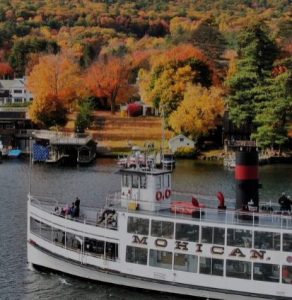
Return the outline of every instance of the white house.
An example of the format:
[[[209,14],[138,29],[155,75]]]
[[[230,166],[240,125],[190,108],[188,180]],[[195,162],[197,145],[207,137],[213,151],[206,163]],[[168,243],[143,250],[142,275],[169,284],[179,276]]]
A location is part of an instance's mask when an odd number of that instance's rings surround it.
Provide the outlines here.
[[[169,147],[173,153],[177,151],[178,148],[183,147],[187,147],[194,148],[195,146],[195,142],[188,138],[182,134],[180,134],[170,139],[168,143]]]
[[[33,100],[33,96],[26,88],[26,81],[25,77],[21,78],[16,78],[12,80],[0,80],[0,104],[17,103],[22,103],[29,102]]]

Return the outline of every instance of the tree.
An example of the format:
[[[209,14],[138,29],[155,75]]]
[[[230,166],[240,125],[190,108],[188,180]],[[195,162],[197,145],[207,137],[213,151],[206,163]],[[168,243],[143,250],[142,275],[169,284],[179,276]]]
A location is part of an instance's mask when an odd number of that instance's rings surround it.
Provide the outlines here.
[[[267,79],[271,76],[272,66],[277,54],[277,48],[275,42],[269,38],[265,28],[262,24],[256,23],[248,27],[240,34],[238,39],[239,47],[239,58],[236,65],[236,70],[228,81],[226,82],[229,89],[228,106],[230,119],[239,127],[244,125],[248,127],[250,132],[255,131],[253,124],[256,116],[256,104],[263,101],[267,100],[266,97],[264,88]]]
[[[13,75],[13,70],[9,64],[7,63],[1,63],[0,61],[0,76],[3,80],[5,78]]]
[[[128,80],[129,78],[131,68],[130,63],[126,58],[116,57],[112,56],[107,58],[101,59],[91,66],[88,70],[86,78],[86,83],[95,96],[99,98],[106,98],[110,101],[111,109],[112,113],[115,113],[115,107],[117,103],[120,99],[120,95],[124,94],[129,86]]]
[[[66,120],[66,114],[71,106],[74,105],[75,100],[83,97],[86,92],[83,88],[84,86],[78,65],[68,57],[61,55],[49,55],[41,57],[38,64],[34,66],[28,77],[28,88],[33,95],[34,99],[29,111],[31,118],[35,122],[48,127],[54,125],[63,125]]]
[[[219,117],[222,117],[224,110],[224,103],[222,95],[222,91],[220,88],[212,87],[208,89],[199,85],[188,85],[183,100],[179,105],[176,111],[172,112],[169,118],[169,125],[177,134],[182,133],[186,135],[189,135],[194,139],[206,134],[212,129],[216,127]]]
[[[265,101],[258,104],[256,109],[257,113],[255,120],[258,126],[257,131],[251,137],[256,140],[263,148],[269,147],[274,148],[275,146],[280,147],[288,141],[288,135],[289,125],[291,125],[292,117],[292,71],[287,71],[270,80],[266,88],[266,94],[269,95],[269,101]]]
[[[145,70],[141,70],[139,74],[139,84],[140,92],[144,101],[151,103],[156,107],[163,107],[166,118],[176,109],[183,98],[186,87],[189,84],[200,84],[205,87],[209,87],[214,83],[218,83],[217,78],[214,73],[214,66],[200,50],[190,45],[182,45],[173,48],[160,54],[153,55],[151,67],[149,71]]]
[[[92,105],[90,101],[84,101],[79,104],[79,109],[75,123],[75,131],[79,133],[81,133],[85,131],[85,129],[89,127],[91,122],[91,117]]]

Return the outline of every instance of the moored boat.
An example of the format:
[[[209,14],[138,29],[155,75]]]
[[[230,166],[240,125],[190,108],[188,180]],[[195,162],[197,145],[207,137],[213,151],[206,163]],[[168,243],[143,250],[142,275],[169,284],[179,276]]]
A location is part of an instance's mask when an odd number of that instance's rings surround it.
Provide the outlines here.
[[[231,203],[225,203],[223,194],[219,193],[214,198],[173,193],[170,170],[149,167],[121,168],[119,172],[121,179],[121,191],[107,196],[105,208],[87,207],[77,202],[71,210],[64,204],[45,198],[28,195],[28,262],[33,265],[40,266],[85,278],[132,287],[186,295],[217,299],[292,299],[292,221],[290,211],[281,209],[278,204],[260,203],[258,197],[258,183],[257,152],[240,151],[237,157],[237,165],[235,170],[236,186],[236,199]]]

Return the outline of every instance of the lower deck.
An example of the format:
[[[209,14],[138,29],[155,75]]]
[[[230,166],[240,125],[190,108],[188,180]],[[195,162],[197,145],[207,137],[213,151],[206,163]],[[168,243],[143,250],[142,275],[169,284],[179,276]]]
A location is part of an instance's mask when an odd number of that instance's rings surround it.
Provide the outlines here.
[[[291,298],[292,268],[291,254],[292,250],[292,231],[284,227],[263,226],[263,220],[269,216],[263,215],[261,223],[257,220],[250,225],[250,220],[226,218],[230,211],[217,211],[216,222],[212,221],[211,216],[216,214],[216,209],[206,212],[198,217],[184,216],[166,211],[150,214],[111,207],[102,210],[86,208],[81,205],[80,216],[76,218],[69,215],[63,215],[55,211],[56,205],[31,198],[28,210],[29,219],[28,238],[31,245],[59,256],[63,259],[69,259],[84,266],[103,268],[129,276],[139,276],[143,275],[145,280],[159,280],[167,284],[199,285],[204,289],[210,288],[209,283],[216,289],[225,289],[232,293],[240,290],[243,294],[255,289],[260,294],[267,294],[273,296]],[[222,222],[218,222],[220,216]],[[227,224],[224,220],[230,220]]]

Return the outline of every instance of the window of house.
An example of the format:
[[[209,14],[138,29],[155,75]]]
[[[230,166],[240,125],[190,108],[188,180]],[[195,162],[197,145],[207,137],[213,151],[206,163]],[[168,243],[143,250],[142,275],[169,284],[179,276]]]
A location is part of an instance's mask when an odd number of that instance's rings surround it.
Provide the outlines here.
[[[184,140],[184,138],[182,137],[178,140],[181,142],[185,141]]]
[[[13,92],[17,94],[21,94],[22,92],[22,90],[17,89],[13,91]]]

